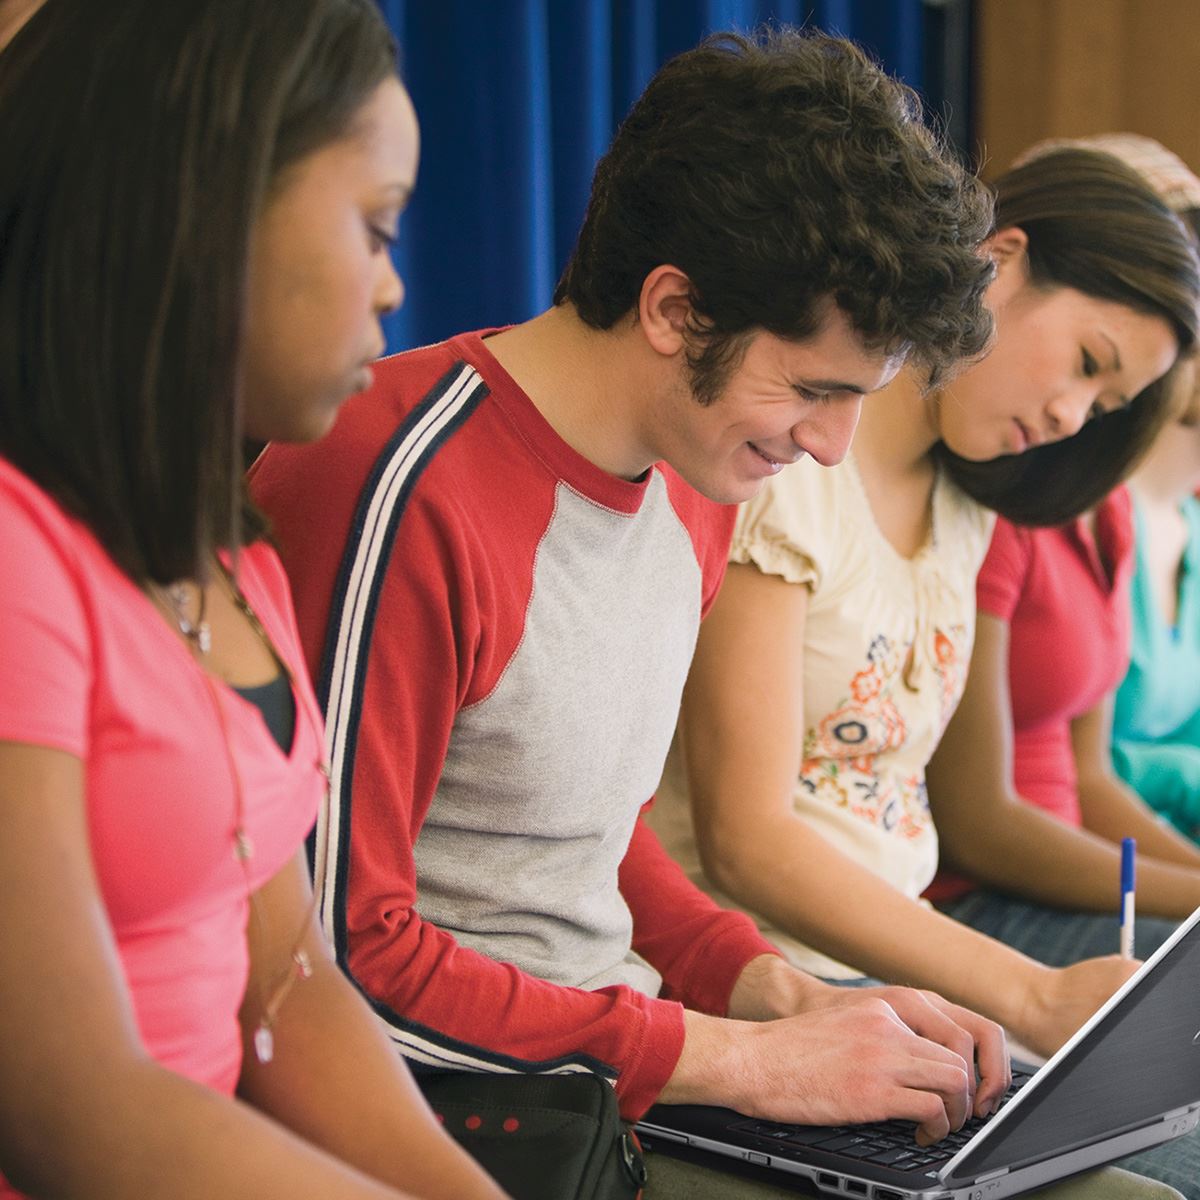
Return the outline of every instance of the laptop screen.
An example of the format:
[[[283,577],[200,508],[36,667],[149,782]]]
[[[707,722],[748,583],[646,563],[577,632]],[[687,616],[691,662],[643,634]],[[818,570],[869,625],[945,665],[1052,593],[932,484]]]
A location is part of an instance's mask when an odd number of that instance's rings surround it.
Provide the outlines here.
[[[979,1146],[970,1150],[954,1168],[953,1177],[974,1177],[1002,1167],[1015,1167],[1149,1123],[1164,1114],[1200,1101],[1200,924],[1192,924],[1167,955],[1138,977],[1131,990],[1090,1028],[1043,1079],[1035,1079]]]

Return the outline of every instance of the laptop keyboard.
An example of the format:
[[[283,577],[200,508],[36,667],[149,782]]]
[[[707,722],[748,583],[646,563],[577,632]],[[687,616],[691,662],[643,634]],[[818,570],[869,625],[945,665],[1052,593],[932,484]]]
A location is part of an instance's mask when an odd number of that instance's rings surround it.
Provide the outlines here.
[[[764,1149],[770,1148],[775,1154],[786,1155],[789,1146],[803,1154],[803,1149],[812,1148],[852,1160],[863,1161],[901,1171],[914,1170],[926,1171],[939,1167],[955,1155],[992,1117],[982,1119],[971,1117],[960,1130],[952,1132],[932,1146],[919,1146],[914,1139],[915,1126],[912,1122],[896,1120],[866,1124],[835,1126],[799,1126],[752,1119],[740,1120],[731,1124],[728,1129],[760,1139]],[[1026,1072],[1014,1069],[1012,1084],[1000,1103],[1001,1108],[1031,1076]]]

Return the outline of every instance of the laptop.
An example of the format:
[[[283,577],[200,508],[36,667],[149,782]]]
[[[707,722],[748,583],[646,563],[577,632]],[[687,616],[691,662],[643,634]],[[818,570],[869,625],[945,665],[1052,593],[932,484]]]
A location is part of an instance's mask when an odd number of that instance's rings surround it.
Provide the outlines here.
[[[974,1120],[932,1147],[917,1146],[912,1122],[897,1121],[836,1127],[789,1125],[748,1118],[727,1108],[654,1105],[636,1127],[645,1146],[714,1164],[713,1154],[768,1169],[777,1187],[794,1178],[802,1191],[813,1185],[825,1193],[880,1200],[1001,1200],[1116,1160],[1191,1131],[1200,1121],[1200,908],[1039,1071],[1014,1073],[1014,1088],[996,1113],[984,1120]]]

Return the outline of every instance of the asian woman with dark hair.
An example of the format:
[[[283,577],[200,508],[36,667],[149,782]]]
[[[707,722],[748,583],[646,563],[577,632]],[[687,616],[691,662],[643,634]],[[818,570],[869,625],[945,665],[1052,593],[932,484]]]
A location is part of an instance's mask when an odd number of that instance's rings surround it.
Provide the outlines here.
[[[866,402],[850,458],[831,469],[806,461],[777,476],[741,511],[726,581],[702,632],[684,700],[679,757],[653,816],[677,858],[750,913],[793,961],[826,976],[868,975],[931,988],[1002,1023],[1037,1050],[1052,1051],[1132,969],[1109,958],[1055,972],[941,915],[918,900],[936,870],[939,840],[927,801],[925,770],[961,694],[972,644],[975,576],[988,546],[993,507],[1052,523],[1071,512],[1055,481],[1066,472],[1080,509],[1112,487],[1129,465],[1131,446],[1152,436],[1167,411],[1160,379],[1196,339],[1200,272],[1186,230],[1134,172],[1107,154],[1068,150],[1003,176],[997,183],[997,229],[989,244],[997,275],[987,295],[997,330],[991,352],[930,392],[909,372]],[[1036,447],[1057,452],[1029,492],[1024,462],[1043,462]]]
[[[1116,687],[1129,661],[1131,638],[1130,584],[1136,561],[1143,558],[1140,588],[1163,592],[1161,598],[1140,605],[1139,622],[1153,622],[1161,604],[1177,600],[1179,568],[1187,538],[1187,520],[1179,508],[1200,476],[1195,426],[1194,361],[1181,362],[1170,377],[1169,418],[1154,438],[1128,486],[1095,495],[1087,511],[1058,526],[1035,529],[1000,520],[978,579],[978,633],[964,698],[930,767],[930,799],[948,860],[970,877],[941,879],[934,893],[946,913],[1054,965],[1112,946],[1110,914],[1116,905],[1117,858],[1122,837],[1135,836],[1139,849],[1137,951],[1147,955],[1200,901],[1200,849],[1163,822],[1112,769],[1110,738]],[[1138,168],[1195,233],[1200,181],[1177,157],[1148,138],[1113,133],[1071,143],[1049,142],[1028,153],[1026,171],[1066,149],[1109,151]],[[1148,561],[1165,552],[1160,588],[1147,580]],[[1195,639],[1189,634],[1158,660],[1182,659]],[[1135,523],[1135,498],[1146,491],[1153,502]],[[1121,726],[1129,727],[1131,696],[1126,693]],[[1174,560],[1151,532],[1175,543]],[[1148,642],[1142,641],[1139,670],[1145,671]],[[1130,435],[1142,458],[1144,436]],[[1187,715],[1187,695],[1176,698]]]
[[[721,895],[748,910],[791,961],[828,977],[870,976],[928,988],[1000,1022],[1036,1052],[1053,1052],[1135,968],[1113,955],[1051,968],[936,911],[920,899],[938,867],[938,828],[929,804],[925,771],[962,694],[975,630],[975,577],[988,548],[994,509],[1023,521],[1055,524],[1084,510],[1117,483],[1166,418],[1169,400],[1162,376],[1196,343],[1200,272],[1187,230],[1137,174],[1109,154],[1070,149],[1017,168],[997,180],[997,228],[989,244],[997,275],[986,297],[997,327],[991,352],[930,391],[908,372],[866,403],[850,458],[829,470],[804,461],[769,483],[740,513],[727,578],[701,635],[683,705],[679,758],[660,792],[658,828],[677,857]],[[1191,1141],[1157,1152],[1156,1163],[1184,1155],[1183,1174],[1193,1169]],[[1098,915],[1113,945],[1116,923]]]

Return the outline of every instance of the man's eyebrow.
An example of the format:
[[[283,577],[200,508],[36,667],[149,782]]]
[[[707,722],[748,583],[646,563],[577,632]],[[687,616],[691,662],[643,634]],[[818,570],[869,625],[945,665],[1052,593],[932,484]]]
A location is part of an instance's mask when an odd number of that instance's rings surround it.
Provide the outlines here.
[[[1101,337],[1107,341],[1112,349],[1113,353],[1113,369],[1120,370],[1122,365],[1118,348],[1115,342],[1109,334],[1102,330],[1099,332]]]

